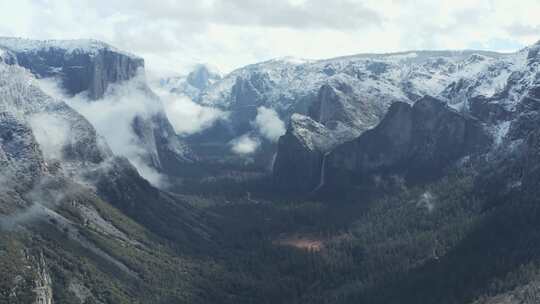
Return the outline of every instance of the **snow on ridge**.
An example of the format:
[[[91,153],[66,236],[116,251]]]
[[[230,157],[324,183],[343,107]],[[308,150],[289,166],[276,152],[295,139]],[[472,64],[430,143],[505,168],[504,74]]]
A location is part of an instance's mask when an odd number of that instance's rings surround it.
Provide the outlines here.
[[[305,147],[312,151],[328,152],[335,144],[336,140],[331,131],[326,128],[325,126],[302,114],[295,113],[291,116],[289,130]]]
[[[484,65],[487,61],[494,59],[489,52],[475,51],[420,51],[383,54],[365,54],[321,60],[308,61],[310,60],[295,61],[291,64],[286,58],[280,58],[246,66],[230,73],[203,93],[200,99],[202,104],[227,107],[229,102],[230,90],[238,77],[249,79],[254,74],[263,75],[272,90],[262,92],[268,105],[277,109],[289,107],[287,99],[294,100],[298,97],[315,94],[319,88],[330,80],[341,75],[350,77],[344,81],[363,88],[368,98],[384,95],[388,97],[382,90],[390,89],[391,95],[400,100],[406,99],[403,89],[412,90],[420,95],[437,95],[455,79],[449,74],[476,74],[479,68],[474,72],[472,65]],[[467,64],[467,59],[471,60],[470,66],[464,69],[458,66]],[[413,88],[405,88],[401,86],[406,82],[412,84]]]
[[[5,48],[14,52],[27,53],[38,52],[36,51],[47,49],[57,49],[64,50],[68,53],[88,53],[95,56],[100,50],[108,50],[123,54],[129,57],[141,58],[135,55],[118,49],[104,42],[98,40],[92,39],[53,40],[38,40],[15,37],[0,37],[0,47]]]
[[[283,56],[285,57],[280,57],[273,59],[267,62],[273,62],[286,63],[296,65],[298,65],[313,62],[313,60],[291,56]]]
[[[363,120],[353,121],[355,128],[343,128],[346,132],[333,128],[325,130],[306,118],[292,113],[306,113],[305,104],[316,99],[320,88],[327,84],[334,88],[336,92],[350,98],[351,107],[346,109],[347,113],[356,118],[358,113],[369,113],[377,119],[393,101],[412,103],[420,97],[430,95],[445,101],[454,109],[466,112],[470,109],[469,99],[480,96],[497,98],[498,94],[508,89],[509,97],[496,101],[511,108],[519,103],[525,92],[521,87],[525,87],[534,79],[535,71],[529,71],[527,56],[533,46],[520,51],[511,53],[500,53],[478,50],[448,51],[417,51],[383,54],[364,54],[320,60],[295,61],[291,62],[286,58],[280,58],[250,65],[234,70],[204,90],[194,100],[202,105],[217,107],[225,111],[230,110],[240,93],[232,89],[239,78],[250,85],[255,92],[261,105],[276,111],[289,122],[293,128],[293,134],[302,140],[304,145],[312,149],[321,149],[319,139],[327,138],[326,133],[331,134],[333,138],[352,136],[351,130],[359,132],[364,129],[355,126],[371,125],[371,121],[362,116]],[[508,129],[504,125],[497,133],[496,139],[501,141]]]

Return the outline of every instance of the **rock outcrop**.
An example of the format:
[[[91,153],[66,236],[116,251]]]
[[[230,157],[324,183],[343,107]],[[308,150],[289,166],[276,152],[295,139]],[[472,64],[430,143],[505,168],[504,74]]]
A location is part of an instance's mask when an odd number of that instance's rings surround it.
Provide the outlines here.
[[[431,97],[424,97],[412,106],[404,103],[396,103],[392,105],[385,117],[377,127],[367,131],[355,140],[339,146],[329,154],[326,164],[326,183],[336,186],[343,186],[365,182],[375,175],[399,174],[407,179],[421,179],[433,177],[441,173],[446,168],[461,158],[466,156],[484,151],[490,146],[491,138],[484,129],[483,125],[477,119],[457,112],[449,107],[443,102]]]
[[[166,116],[164,112],[160,112],[146,118],[138,116],[133,120],[132,127],[140,141],[140,145],[144,148],[145,153],[142,156],[147,164],[168,175],[177,176],[184,174],[185,164],[191,164],[198,159],[192,152],[190,148],[177,137],[172,126]]]
[[[376,125],[384,114],[391,101],[386,102],[372,103],[363,100],[362,94],[358,92],[345,80],[337,78],[330,81],[321,87],[315,100],[311,105],[309,109],[309,116],[313,119],[322,124],[335,133],[336,137],[341,137],[343,142],[353,139],[367,129]]]
[[[34,304],[53,304],[53,283],[50,275],[42,252],[38,257],[34,258],[33,266],[35,274],[35,286],[34,290],[35,298]]]
[[[253,74],[248,78],[238,77],[232,88],[231,95],[231,120],[233,128],[237,134],[242,134],[251,130],[252,126],[251,123],[256,117],[258,107],[264,105],[262,92],[268,89],[268,75],[263,73],[261,74]]]
[[[40,148],[29,126],[22,120],[7,112],[0,112],[0,183],[3,188],[2,192],[6,191],[5,188],[8,188],[8,184],[19,190],[28,190],[32,185],[43,173],[47,171],[47,167]]]
[[[273,171],[274,185],[281,190],[292,192],[306,192],[314,190],[321,185],[321,169],[325,156],[333,146],[334,139],[326,127],[306,116],[298,114],[294,114],[291,118],[286,134],[279,139],[277,155],[274,164]]]
[[[99,163],[111,154],[110,150],[98,135],[92,125],[82,116],[64,102],[53,98],[44,93],[35,83],[30,75],[21,68],[0,63],[0,110],[7,111],[18,117],[31,126],[38,142],[42,145],[45,158],[55,158],[75,162],[86,163]]]
[[[103,97],[109,84],[132,79],[136,74],[138,69],[144,67],[144,59],[119,51],[105,43],[93,40],[76,40],[70,41],[54,40],[40,41],[15,38],[0,38],[0,47],[8,50],[15,55],[17,64],[28,69],[39,78],[50,77],[61,77],[64,88],[72,95],[87,91],[88,97],[95,100]]]
[[[63,89],[72,95],[85,92],[93,102],[99,102],[105,93],[115,95],[130,93],[137,94],[137,98],[144,98],[150,104],[145,110],[135,116],[130,126],[117,126],[121,128],[130,128],[137,137],[137,145],[141,148],[135,157],[137,162],[143,161],[145,165],[169,175],[182,175],[183,164],[192,162],[194,157],[189,148],[177,136],[165,113],[160,99],[148,86],[144,77],[136,77],[138,70],[145,68],[143,59],[116,49],[102,42],[91,40],[51,40],[43,41],[14,38],[0,38],[0,47],[15,55],[15,63],[27,69],[37,78],[58,77],[62,79]],[[22,98],[34,98],[38,96],[47,102],[31,102],[33,109],[26,114],[47,113],[46,119],[60,120],[65,126],[67,120],[68,141],[61,151],[61,157],[98,163],[111,155],[110,151],[86,119],[62,102],[51,102],[51,98],[33,86],[29,91],[21,91],[28,96]],[[199,77],[195,75],[193,81],[202,79],[204,75]],[[5,90],[10,94],[19,90]],[[124,88],[123,82],[130,86]],[[124,155],[130,157],[134,155]]]
[[[221,76],[219,72],[213,70],[207,66],[202,64],[196,66],[194,70],[189,73],[186,79],[187,83],[201,91],[206,89],[215,82],[220,80]]]
[[[203,64],[198,64],[187,75],[183,75],[168,77],[159,80],[159,87],[172,93],[184,95],[193,99],[197,99],[201,93],[214,84],[222,79],[222,75],[216,68]]]

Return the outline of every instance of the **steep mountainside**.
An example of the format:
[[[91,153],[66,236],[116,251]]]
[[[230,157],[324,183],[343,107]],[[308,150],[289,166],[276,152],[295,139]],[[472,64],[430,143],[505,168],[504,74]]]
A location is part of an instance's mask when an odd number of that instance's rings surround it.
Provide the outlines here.
[[[471,117],[459,113],[449,107],[442,101],[429,97],[423,97],[412,106],[402,103],[394,103],[381,123],[374,128],[365,132],[361,136],[354,140],[339,146],[329,154],[325,166],[325,180],[335,185],[344,186],[368,181],[376,176],[380,177],[386,175],[398,174],[408,179],[431,179],[442,174],[444,169],[453,164],[461,158],[475,156],[487,151],[491,144],[491,139],[485,130],[481,122]]]
[[[70,95],[87,96],[90,102],[101,102],[111,95],[126,94],[129,89],[136,92],[137,98],[146,100],[146,104],[152,104],[149,111],[145,109],[134,113],[129,122],[116,122],[130,125],[117,125],[117,129],[130,129],[137,139],[134,144],[138,150],[134,155],[123,155],[132,159],[135,164],[141,163],[167,175],[181,175],[183,166],[194,161],[194,156],[186,145],[179,140],[163,109],[160,99],[151,90],[146,83],[144,77],[135,77],[140,74],[144,74],[144,59],[121,51],[102,42],[91,40],[48,40],[44,41],[5,37],[0,39],[0,49],[4,50],[5,54],[10,54],[10,60],[4,60],[9,64],[19,65],[26,68],[38,78],[52,78],[61,80],[62,88]],[[129,84],[130,88],[124,88],[124,84]],[[137,104],[132,107],[137,109]]]
[[[293,114],[286,134],[279,139],[278,146],[279,153],[276,156],[273,168],[274,174],[274,185],[279,188],[284,190],[306,192],[313,190],[322,185],[320,180],[324,179],[320,175],[326,153],[330,152],[336,140],[328,130],[321,124],[307,117],[300,114]]]
[[[260,106],[275,110],[283,121],[288,122],[292,114],[296,113],[308,116],[325,126],[337,140],[334,144],[344,143],[357,137],[366,130],[374,127],[384,116],[390,105],[396,102],[414,103],[418,99],[426,95],[433,96],[447,102],[458,111],[469,111],[471,107],[478,108],[470,104],[471,100],[495,96],[504,91],[508,79],[525,68],[529,48],[512,54],[503,54],[492,52],[468,50],[464,51],[418,51],[384,54],[365,54],[322,60],[305,60],[290,58],[276,59],[240,68],[209,84],[205,89],[195,91],[188,89],[187,80],[180,81],[173,85],[169,82],[165,87],[172,92],[189,96],[202,105],[218,108],[229,113],[226,120],[220,121],[208,129],[187,139],[196,143],[204,141],[206,145],[225,144],[234,138],[246,134],[258,136],[255,122]],[[257,150],[253,154],[267,154],[275,148],[275,144],[271,143]],[[268,167],[273,159],[258,157],[261,167]]]
[[[392,103],[396,101],[411,102],[425,95],[437,96],[453,83],[465,78],[472,79],[480,78],[477,83],[469,87],[469,96],[492,94],[502,89],[501,84],[514,68],[518,54],[509,55],[479,51],[418,51],[392,54],[367,54],[316,61],[296,60],[285,58],[252,65],[234,71],[207,88],[195,99],[202,104],[216,106],[230,111],[248,114],[244,119],[248,121],[254,119],[253,115],[246,112],[255,107],[263,106],[275,109],[286,119],[293,113],[305,114],[312,112],[315,119],[326,123],[338,121],[354,129],[363,129],[374,126]],[[477,75],[496,75],[499,83],[493,83],[493,79],[483,79]],[[499,66],[495,71],[493,65]]]
[[[89,301],[94,303],[168,302],[189,302],[199,297],[190,292],[196,290],[198,268],[191,257],[179,257],[183,254],[193,253],[202,247],[211,248],[208,230],[199,218],[198,212],[181,200],[150,185],[125,158],[115,156],[105,141],[88,121],[63,101],[47,95],[32,74],[18,66],[0,62],[0,244],[1,289],[0,301],[8,303],[33,303],[32,298],[39,303],[84,303]],[[153,283],[184,275],[185,287],[158,285]],[[159,258],[149,248],[160,248]],[[159,288],[166,288],[166,292],[158,292]],[[172,269],[168,268],[171,263],[177,266]]]
[[[535,107],[538,82],[537,44],[516,53],[490,57],[486,55],[473,54],[465,58],[461,58],[457,65],[447,70],[443,77],[438,78],[438,86],[431,86],[435,96],[452,108],[458,113],[475,118],[491,139],[487,140],[473,139],[487,151],[489,148],[498,149],[503,146],[514,145],[536,127],[537,111]],[[377,167],[376,174],[396,174],[395,168],[391,170],[386,166],[397,166],[400,160],[409,172],[417,171],[425,173],[424,169],[414,167],[415,161],[409,158],[421,159],[422,166],[426,166],[426,153],[433,153],[434,156],[441,157],[453,149],[461,149],[460,142],[449,142],[453,137],[451,130],[462,130],[469,136],[467,128],[460,127],[457,121],[445,120],[435,113],[416,114],[416,118],[406,119],[407,106],[403,105],[392,108],[381,125],[350,143],[343,144],[366,130],[355,126],[356,136],[352,133],[348,136],[338,136],[336,125],[352,125],[350,117],[364,117],[356,112],[371,113],[358,105],[349,107],[356,110],[342,111],[340,113],[354,113],[350,116],[337,114],[335,109],[346,108],[343,102],[333,102],[333,107],[321,107],[320,100],[348,100],[349,97],[341,97],[326,86],[322,86],[317,103],[313,103],[309,114],[316,120],[327,121],[326,126],[339,140],[334,142],[335,153],[328,165],[343,168],[357,168],[356,172],[370,170]],[[425,140],[415,148],[411,148],[407,138],[419,135],[428,133],[429,143]],[[418,81],[417,87],[432,85],[437,74],[425,74],[424,82]],[[429,133],[426,128],[434,123],[439,124],[439,135]],[[437,149],[437,141],[449,145],[439,151],[426,152],[430,149]],[[384,129],[393,122],[396,126],[387,134],[377,132]],[[344,175],[335,176],[336,184],[345,182]],[[287,148],[280,144],[278,151],[278,160],[280,153],[287,153]],[[387,142],[386,153],[380,150],[380,143]],[[322,169],[312,180],[320,179],[326,169]],[[415,156],[404,156],[408,151],[417,151]],[[415,119],[419,120],[417,124],[421,129],[410,124]],[[417,80],[413,77],[406,81],[414,84]],[[274,172],[282,178],[287,175],[282,172]],[[446,166],[449,164],[437,163],[435,167]],[[322,159],[314,166],[321,168]],[[380,104],[386,101],[382,99],[374,102]],[[349,151],[349,157],[345,155],[343,151]],[[439,58],[441,64],[446,61]],[[291,184],[296,179],[291,177]]]

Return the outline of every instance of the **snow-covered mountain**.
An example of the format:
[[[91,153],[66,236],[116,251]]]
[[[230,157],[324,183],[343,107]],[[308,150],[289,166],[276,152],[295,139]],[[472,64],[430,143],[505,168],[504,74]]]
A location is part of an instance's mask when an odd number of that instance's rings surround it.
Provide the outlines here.
[[[273,60],[243,67],[230,73],[192,98],[201,105],[215,107],[230,113],[228,122],[220,123],[230,126],[232,137],[254,132],[254,122],[259,106],[275,110],[284,121],[290,121],[287,133],[278,146],[278,160],[296,158],[279,154],[289,150],[298,152],[292,147],[286,147],[285,142],[298,143],[306,149],[305,155],[318,154],[316,167],[320,167],[324,154],[341,144],[356,138],[379,123],[391,105],[397,101],[411,104],[425,96],[432,96],[447,103],[453,109],[465,115],[470,115],[480,120],[497,146],[517,140],[522,140],[536,122],[536,103],[538,99],[538,64],[540,42],[514,53],[501,53],[471,50],[459,51],[416,51],[386,54],[365,54],[314,61],[285,58]],[[308,143],[320,134],[327,134],[329,148],[320,149]],[[285,164],[277,161],[278,167],[289,168],[304,162],[295,161]],[[300,178],[299,182],[310,180],[315,185],[320,178],[315,176],[308,178]],[[323,131],[319,128],[311,129],[319,124],[328,130]],[[311,172],[306,167],[302,172]],[[306,130],[299,130],[304,125]]]
[[[222,77],[208,82],[205,88],[194,90],[185,77],[177,82],[166,82],[165,88],[171,92],[189,97],[202,106],[215,108],[227,114],[226,118],[219,121],[209,128],[189,138],[195,149],[198,142],[204,141],[206,145],[225,145],[243,136],[258,137],[264,142],[263,136],[258,131],[256,121],[261,108],[275,111],[281,120],[290,125],[293,113],[314,121],[304,125],[322,124],[331,139],[329,151],[341,143],[355,139],[365,131],[376,126],[384,116],[391,104],[398,102],[412,104],[423,96],[429,95],[442,100],[458,111],[482,111],[470,104],[471,100],[496,96],[505,90],[506,82],[526,67],[529,48],[511,54],[472,50],[458,51],[415,51],[385,54],[365,54],[321,60],[307,60],[291,58],[282,58],[259,63],[240,68]],[[258,155],[261,166],[267,166],[274,161],[270,156],[276,148],[275,143],[269,143],[263,148],[251,153]],[[299,124],[289,127],[291,133],[304,134],[309,132],[297,132]],[[492,132],[501,134],[504,125],[492,127]],[[309,141],[309,137],[299,138],[300,142]],[[265,157],[259,157],[261,153],[265,153]],[[328,151],[316,151],[323,154]]]
[[[0,37],[0,48],[4,49],[13,54],[16,63],[28,69],[39,78],[50,77],[59,77],[64,87],[68,93],[74,95],[84,91],[91,99],[103,98],[109,84],[130,79],[136,75],[138,69],[144,67],[144,60],[137,56],[119,50],[103,42],[95,40],[36,40],[8,37]]]
[[[410,103],[426,95],[434,96],[443,99],[456,109],[467,108],[463,101],[479,96],[493,96],[504,90],[505,83],[513,72],[524,69],[528,50],[523,50],[513,54],[505,54],[483,51],[465,50],[467,51],[418,51],[384,54],[365,54],[322,60],[305,60],[289,58],[282,58],[247,66],[236,70],[224,76],[196,94],[191,90],[185,90],[185,82],[169,90],[190,96],[201,105],[214,107],[230,112],[228,124],[233,130],[231,136],[238,136],[253,131],[253,125],[259,106],[275,110],[284,121],[288,121],[293,113],[305,114],[330,129],[342,142],[355,138],[367,129],[374,127],[381,119],[391,104],[398,101]]]
[[[42,88],[43,82],[28,70],[16,64],[0,62],[0,239],[2,250],[2,276],[6,283],[2,288],[7,293],[8,302],[35,303],[51,303],[62,300],[62,291],[73,290],[72,301],[79,303],[101,297],[102,290],[129,290],[132,282],[143,285],[142,265],[150,260],[146,254],[161,245],[159,238],[169,239],[174,244],[184,243],[188,237],[196,240],[204,238],[204,232],[187,204],[156,188],[143,178],[129,160],[111,151],[105,137],[100,136],[90,121],[69,105],[73,100],[65,101],[49,95]],[[103,285],[98,290],[90,287],[94,274],[101,282],[114,281],[114,288]],[[153,125],[167,119],[163,118],[149,122],[150,130],[165,131],[167,126]],[[126,255],[137,256],[138,262],[125,261]],[[176,258],[170,255],[162,261],[170,262]],[[4,254],[6,248],[16,254],[12,255]],[[25,293],[30,295],[26,300],[19,300]],[[157,141],[155,146],[167,144]],[[155,265],[147,273],[155,272]],[[11,265],[6,271],[6,262]],[[105,101],[97,100],[91,102],[98,103]],[[197,241],[189,241],[190,246]]]
[[[316,185],[314,181],[326,178],[341,183],[350,179],[331,172],[344,171],[355,176],[356,183],[360,181],[362,176],[374,171],[378,174],[401,171],[410,173],[415,170],[414,159],[422,159],[422,165],[426,165],[426,159],[432,160],[436,167],[445,167],[452,164],[451,157],[444,161],[435,161],[436,156],[450,149],[462,149],[454,155],[470,156],[483,149],[467,150],[463,144],[472,138],[483,143],[484,153],[489,146],[499,154],[521,145],[527,141],[527,136],[537,128],[540,115],[538,111],[539,93],[539,43],[512,54],[481,54],[462,52],[468,56],[430,58],[426,61],[411,63],[408,59],[402,63],[402,69],[408,68],[408,78],[397,78],[403,86],[397,91],[407,95],[405,102],[409,103],[422,94],[431,94],[465,117],[471,117],[479,121],[491,140],[479,140],[478,131],[473,132],[462,126],[458,119],[452,119],[430,122],[433,117],[443,117],[443,108],[430,106],[434,109],[440,109],[430,114],[434,116],[414,114],[411,121],[420,120],[420,124],[433,129],[415,128],[410,135],[405,135],[406,115],[394,115],[393,111],[385,115],[386,126],[389,120],[401,121],[401,126],[385,134],[382,123],[368,133],[363,133],[364,129],[350,122],[344,113],[352,113],[350,117],[362,117],[354,112],[359,106],[340,112],[341,118],[337,119],[340,123],[350,126],[362,135],[348,144],[346,142],[358,136],[351,135],[347,140],[338,140],[328,162],[323,156],[329,149],[317,149],[305,145],[303,154],[318,155],[317,167],[322,168],[315,175],[310,177],[312,190]],[[362,112],[384,105],[392,104],[396,99],[380,96]],[[284,138],[294,136],[298,142],[308,142],[309,138],[291,126]],[[454,138],[455,144],[435,152],[425,152],[436,147],[441,143],[450,141]],[[392,146],[405,138],[411,138],[411,142],[400,148]],[[292,184],[304,183],[307,178],[292,178],[287,181]],[[279,155],[288,151],[280,141],[278,155],[278,159],[287,159]],[[321,120],[320,112],[310,112],[311,119]],[[321,100],[320,96],[329,94],[319,94],[319,98],[313,105],[320,109]],[[294,164],[287,163],[274,167],[288,169]],[[346,100],[351,95],[344,97],[335,97],[334,100]],[[357,95],[353,100],[361,100],[364,95]],[[327,111],[331,112],[344,107],[334,107]],[[287,174],[275,172],[275,176],[287,176]],[[424,136],[432,139],[427,141],[418,139]],[[413,153],[410,155],[395,154],[398,150],[402,153]],[[288,184],[279,178],[278,184]],[[307,168],[300,168],[301,172],[308,172]],[[329,91],[324,85],[320,91]],[[391,166],[400,167],[393,172]],[[417,110],[420,99],[413,108]],[[332,129],[332,125],[326,124],[327,128]],[[332,104],[341,106],[337,101]],[[382,144],[381,149],[375,147]],[[455,130],[454,134],[448,130]]]
[[[168,119],[158,96],[151,91],[144,78],[144,59],[119,50],[105,43],[93,40],[48,40],[44,41],[2,37],[0,41],[3,61],[8,64],[24,67],[36,78],[60,82],[60,93],[54,96],[65,100],[90,121],[109,143],[114,153],[128,157],[146,177],[151,178],[157,174],[176,175],[181,173],[183,164],[192,162],[194,158],[187,146],[178,139]],[[75,123],[79,121],[80,115],[76,114],[71,118]],[[81,145],[82,149],[93,145]]]
[[[23,120],[32,129],[33,135],[39,144],[45,158],[49,160],[61,160],[69,163],[74,162],[84,164],[101,162],[113,154],[110,150],[102,137],[98,136],[93,126],[81,115],[63,101],[54,98],[46,94],[40,87],[36,79],[26,70],[16,65],[7,65],[0,62],[0,111],[15,119]]]
[[[194,67],[192,71],[186,75],[183,75],[165,78],[160,80],[159,86],[168,91],[179,94],[186,95],[191,98],[198,98],[201,92],[222,79],[222,74],[217,68],[202,64],[199,64]]]

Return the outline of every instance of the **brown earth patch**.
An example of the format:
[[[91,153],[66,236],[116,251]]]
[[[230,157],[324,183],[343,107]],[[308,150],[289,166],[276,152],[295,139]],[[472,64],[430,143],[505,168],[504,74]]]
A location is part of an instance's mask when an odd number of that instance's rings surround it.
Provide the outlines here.
[[[289,235],[281,236],[278,240],[273,241],[274,244],[280,246],[287,246],[305,250],[314,251],[320,251],[324,246],[325,241],[323,238],[319,238],[312,236],[294,234],[296,235]]]

